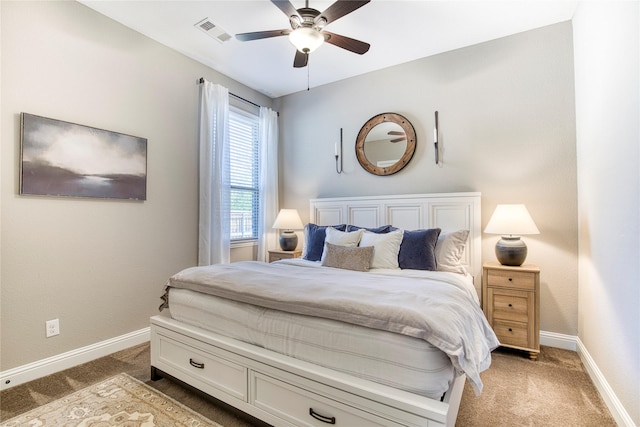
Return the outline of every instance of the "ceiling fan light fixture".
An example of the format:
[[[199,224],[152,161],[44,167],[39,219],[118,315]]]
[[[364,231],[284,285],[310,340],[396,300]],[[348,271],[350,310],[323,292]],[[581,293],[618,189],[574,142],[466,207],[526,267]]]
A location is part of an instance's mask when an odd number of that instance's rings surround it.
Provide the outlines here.
[[[300,27],[289,33],[289,40],[296,48],[300,52],[308,54],[317,49],[324,41],[324,36],[318,31],[310,27]]]

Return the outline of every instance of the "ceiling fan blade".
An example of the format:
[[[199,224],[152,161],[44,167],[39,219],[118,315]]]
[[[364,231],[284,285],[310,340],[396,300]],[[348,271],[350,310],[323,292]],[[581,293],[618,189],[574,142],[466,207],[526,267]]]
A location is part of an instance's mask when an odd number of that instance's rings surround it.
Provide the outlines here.
[[[406,141],[406,137],[401,137],[403,138],[391,139],[390,141],[391,143],[395,143],[403,141]]]
[[[339,47],[361,55],[367,52],[370,48],[370,44],[351,38],[344,36],[332,33],[325,31],[321,32],[325,37],[325,41],[329,43]]]
[[[370,2],[370,0],[363,0],[359,1],[351,0],[338,0],[330,6],[315,19],[316,23],[320,17],[324,17],[328,23],[335,21],[340,18],[352,12]]]
[[[284,29],[282,30],[275,30],[254,32],[246,33],[236,34],[236,39],[243,41],[250,41],[260,39],[275,37],[287,35],[292,31],[289,29]]]
[[[301,68],[307,66],[308,62],[308,54],[296,50],[293,67],[297,68]]]
[[[277,7],[284,13],[286,14],[288,18],[295,15],[295,16],[299,16],[299,15],[295,7],[291,4],[289,0],[271,0],[272,3]]]
[[[399,131],[390,131],[386,134],[391,135],[399,135],[406,136],[405,132]]]

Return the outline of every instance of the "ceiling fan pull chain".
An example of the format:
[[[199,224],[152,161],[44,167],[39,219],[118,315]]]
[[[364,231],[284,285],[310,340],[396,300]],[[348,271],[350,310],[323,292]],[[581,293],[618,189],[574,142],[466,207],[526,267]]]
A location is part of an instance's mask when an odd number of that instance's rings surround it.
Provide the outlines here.
[[[310,89],[310,65],[311,64],[307,63],[307,72],[308,84],[307,91],[311,90]],[[308,54],[307,55],[308,57]]]

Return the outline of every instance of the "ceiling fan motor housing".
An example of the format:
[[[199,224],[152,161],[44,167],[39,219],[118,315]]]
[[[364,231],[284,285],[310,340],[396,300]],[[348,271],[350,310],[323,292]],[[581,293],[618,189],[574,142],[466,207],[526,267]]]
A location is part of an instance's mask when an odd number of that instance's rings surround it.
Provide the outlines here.
[[[327,21],[324,17],[320,16],[321,12],[315,9],[306,7],[304,8],[297,9],[298,15],[294,15],[290,16],[290,23],[293,30],[294,30],[300,27],[309,27],[315,30],[320,31],[327,25]],[[320,17],[317,19],[315,18]]]

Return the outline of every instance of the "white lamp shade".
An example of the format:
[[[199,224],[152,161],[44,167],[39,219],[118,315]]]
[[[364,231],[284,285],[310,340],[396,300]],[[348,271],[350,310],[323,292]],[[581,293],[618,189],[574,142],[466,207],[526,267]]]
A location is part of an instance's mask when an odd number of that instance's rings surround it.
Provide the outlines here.
[[[303,53],[310,53],[317,49],[324,41],[324,36],[318,31],[310,27],[300,27],[289,33],[289,41],[295,46],[297,50]]]
[[[541,234],[538,229],[527,209],[524,204],[498,204],[484,231],[489,234],[512,235]]]
[[[296,209],[281,209],[274,223],[272,228],[277,229],[293,230],[298,229],[303,229],[304,227],[301,220],[299,215]]]

